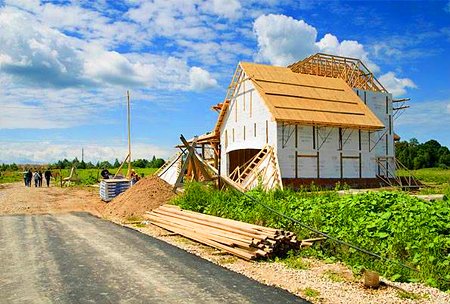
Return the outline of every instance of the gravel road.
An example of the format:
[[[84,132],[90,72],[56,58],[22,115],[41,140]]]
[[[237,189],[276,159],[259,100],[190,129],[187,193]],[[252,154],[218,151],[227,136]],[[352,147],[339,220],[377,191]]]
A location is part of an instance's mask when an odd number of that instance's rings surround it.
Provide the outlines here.
[[[267,286],[216,265],[159,240],[81,212],[74,212],[65,214],[17,215],[0,215],[0,303],[204,303],[308,303],[282,289]]]

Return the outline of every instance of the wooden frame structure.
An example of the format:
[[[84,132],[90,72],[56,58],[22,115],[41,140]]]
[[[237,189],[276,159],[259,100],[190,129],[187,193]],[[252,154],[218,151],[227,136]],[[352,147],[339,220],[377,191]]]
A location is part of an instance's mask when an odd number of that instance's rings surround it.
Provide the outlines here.
[[[383,171],[387,174],[383,175],[379,173],[377,177],[382,180],[385,184],[389,186],[394,187],[398,186],[403,190],[414,190],[419,189],[422,185],[411,172],[408,168],[401,163],[396,157],[392,156],[390,157],[377,157],[376,161],[378,168],[378,172]],[[397,169],[401,169],[409,173],[405,176],[397,176],[394,170],[399,170]],[[394,168],[388,164],[394,164]]]
[[[378,80],[377,80],[373,74],[359,59],[339,56],[320,53],[317,53],[305,59],[292,64],[288,66],[292,71],[298,73],[322,76],[334,78],[340,78],[345,80],[350,87],[378,92],[388,92]]]

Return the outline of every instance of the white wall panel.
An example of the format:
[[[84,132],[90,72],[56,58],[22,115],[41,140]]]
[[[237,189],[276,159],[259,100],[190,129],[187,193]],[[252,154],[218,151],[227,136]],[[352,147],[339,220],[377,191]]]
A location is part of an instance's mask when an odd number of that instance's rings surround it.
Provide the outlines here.
[[[252,81],[248,79],[240,83],[236,90],[234,97],[231,102],[220,131],[221,151],[221,166],[224,173],[228,168],[228,161],[226,156],[228,152],[240,149],[262,149],[267,142],[276,148],[277,133],[276,130],[276,122],[272,120],[272,116],[253,85]],[[244,72],[241,80],[247,78]],[[267,131],[268,135],[266,140],[266,123],[267,125]],[[255,123],[256,125],[256,137],[255,134]],[[245,138],[244,135],[244,126],[245,128]]]

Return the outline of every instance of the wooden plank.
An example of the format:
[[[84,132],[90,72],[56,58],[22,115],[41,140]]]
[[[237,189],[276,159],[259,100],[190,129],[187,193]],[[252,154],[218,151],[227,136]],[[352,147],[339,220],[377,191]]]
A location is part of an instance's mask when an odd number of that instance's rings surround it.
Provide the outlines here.
[[[158,226],[167,230],[177,233],[195,241],[208,245],[215,248],[220,249],[242,258],[246,260],[252,260],[256,258],[256,254],[248,252],[244,250],[236,248],[233,248],[211,240],[203,238],[193,233],[188,232],[178,228],[172,227],[166,224],[162,223],[154,223]]]
[[[195,228],[199,228],[205,230],[206,233],[227,237],[234,240],[240,242],[244,242],[250,244],[254,242],[254,238],[242,236],[241,234],[234,233],[222,230],[219,228],[209,227],[205,227],[205,225],[200,224],[185,220],[182,220],[178,218],[170,217],[164,215],[162,216],[159,214],[152,214],[147,216],[150,218],[154,218],[154,217],[165,220],[166,222],[170,223],[170,222],[182,225],[186,227]]]
[[[253,228],[259,231],[265,231],[273,233],[274,235],[283,234],[284,232],[283,230],[274,228],[266,227],[249,223],[234,220],[226,218],[219,217],[205,214],[192,211],[183,209],[177,206],[168,204],[165,204],[154,210],[167,209],[174,209],[184,213],[190,214],[196,216],[220,223],[227,223],[249,228]]]
[[[159,218],[153,216],[149,217],[150,221],[157,223],[163,224],[188,231],[196,234],[207,239],[213,240],[215,241],[231,247],[238,246],[244,248],[251,248],[251,243],[245,242],[243,241],[233,240],[223,236],[211,234],[206,230],[202,229],[202,227],[194,228],[196,227],[187,227],[183,225],[177,223],[171,222],[166,222]]]
[[[244,231],[239,228],[234,228],[226,226],[220,226],[220,224],[208,222],[204,220],[201,220],[192,218],[188,218],[184,217],[184,218],[186,222],[187,221],[204,226],[215,228],[226,231],[238,234],[252,238],[261,240],[265,240],[269,238],[265,235],[254,233]],[[160,210],[156,211],[156,210],[152,211],[157,214],[162,214],[164,217],[164,215],[170,219],[170,217],[175,217],[181,219],[183,219],[183,217],[174,214],[168,213],[163,212],[165,211]]]

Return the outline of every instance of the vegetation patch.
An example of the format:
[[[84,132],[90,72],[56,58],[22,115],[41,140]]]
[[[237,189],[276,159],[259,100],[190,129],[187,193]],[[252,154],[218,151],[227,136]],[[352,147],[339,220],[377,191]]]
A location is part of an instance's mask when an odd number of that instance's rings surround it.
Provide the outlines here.
[[[230,264],[234,263],[238,261],[238,258],[234,256],[226,256],[222,258],[219,261],[220,264],[222,265],[226,264]]]
[[[404,300],[418,300],[422,299],[427,298],[427,295],[423,295],[415,293],[402,290],[397,292],[397,297]]]
[[[292,250],[288,252],[288,256],[284,259],[276,258],[276,261],[279,261],[283,263],[289,267],[295,269],[305,270],[310,268],[310,263],[306,261],[305,260],[302,256],[300,256],[293,251]]]
[[[327,278],[333,282],[343,282],[345,281],[345,277],[340,273],[332,270],[326,270],[323,274],[323,276]]]
[[[402,192],[370,192],[353,195],[339,196],[335,191],[323,192],[295,192],[290,190],[265,192],[260,190],[252,190],[247,194],[260,202],[286,215],[339,239],[407,265],[418,270],[414,271],[395,263],[373,257],[349,247],[329,240],[324,241],[311,248],[298,252],[302,256],[313,256],[325,259],[330,258],[340,260],[351,266],[356,273],[363,269],[372,269],[394,281],[420,281],[443,290],[450,290],[450,221],[450,204],[448,200],[433,202],[427,202]],[[261,204],[235,191],[217,191],[211,187],[195,183],[188,184],[183,195],[175,198],[173,202],[183,208],[214,215],[276,228],[281,228],[295,232],[299,238],[311,238],[317,236],[290,220],[279,216],[266,208]],[[292,263],[292,256],[288,256],[288,265]]]
[[[305,296],[311,298],[315,298],[319,296],[320,294],[320,292],[319,291],[309,287],[308,287],[304,289],[303,288],[303,292]]]

